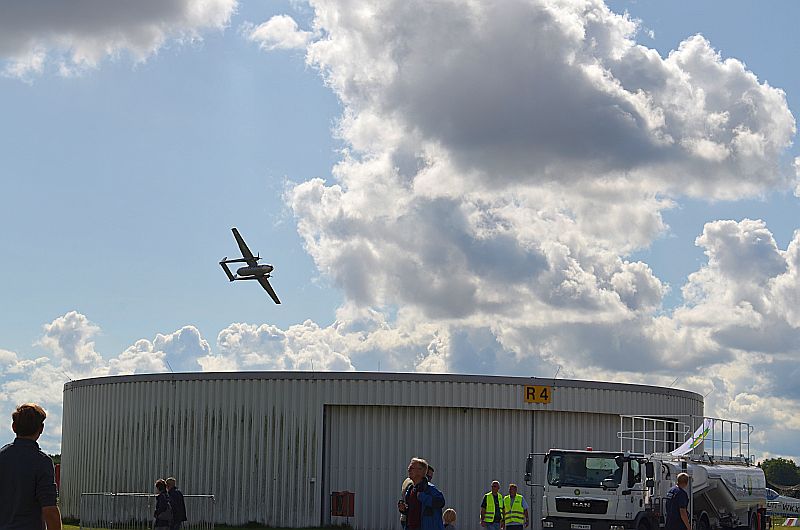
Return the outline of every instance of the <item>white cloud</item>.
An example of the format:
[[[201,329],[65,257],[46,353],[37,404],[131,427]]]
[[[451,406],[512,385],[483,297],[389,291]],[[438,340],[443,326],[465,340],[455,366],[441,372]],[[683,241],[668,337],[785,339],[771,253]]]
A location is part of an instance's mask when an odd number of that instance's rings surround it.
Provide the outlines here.
[[[290,186],[285,194],[307,249],[322,273],[344,292],[346,301],[329,327],[308,321],[283,329],[268,323],[233,323],[220,332],[213,348],[193,326],[138,342],[113,359],[96,362],[105,374],[165,369],[164,359],[191,370],[196,362],[205,370],[288,369],[343,370],[382,369],[549,376],[561,367],[560,376],[668,385],[678,376],[678,386],[709,394],[707,412],[752,420],[762,432],[781,432],[778,441],[761,436],[759,450],[793,455],[789,440],[800,428],[790,416],[800,403],[793,381],[800,345],[800,231],[785,250],[780,248],[763,221],[746,219],[709,222],[697,239],[708,259],[682,288],[685,304],[666,314],[660,305],[667,288],[647,264],[628,257],[667,231],[661,214],[688,195],[708,199],[751,197],[775,188],[790,189],[798,180],[781,161],[796,129],[783,92],[761,81],[738,60],[721,57],[702,36],[689,37],[666,58],[632,41],[638,23],[612,13],[599,1],[430,2],[402,0],[368,4],[355,0],[315,1],[314,36],[299,30],[292,19],[277,17],[249,36],[266,47],[308,47],[308,62],[319,70],[345,106],[337,132],[347,145],[328,182],[316,178]],[[68,314],[49,325],[42,343],[57,355],[54,365],[89,368],[98,358],[91,339],[98,330],[80,314]],[[8,375],[25,363],[45,369],[50,360],[24,360],[0,351]]]
[[[436,341],[437,328],[419,323],[405,322],[399,317],[402,326],[390,326],[383,315],[373,310],[360,310],[351,305],[339,309],[336,322],[324,328],[311,321],[291,326],[284,330],[272,325],[235,323],[220,332],[217,338],[218,351],[197,360],[205,371],[226,370],[292,370],[347,371],[355,370],[355,364],[373,363],[375,358],[383,359],[382,369],[407,371],[430,365],[428,357],[434,353],[429,346]]]
[[[16,353],[0,348],[0,367],[8,367],[17,364],[17,358]]]
[[[785,254],[787,266],[786,272],[773,280],[770,286],[773,301],[775,305],[782,308],[786,318],[787,324],[795,328],[800,328],[800,231],[795,231],[794,236]]]
[[[4,1],[0,4],[3,15],[0,19],[0,60],[5,62],[4,73],[11,77],[29,78],[42,73],[50,60],[62,75],[69,75],[86,68],[96,67],[102,59],[126,53],[139,62],[154,54],[169,40],[188,41],[201,39],[201,32],[212,29],[220,30],[226,27],[237,5],[236,0],[207,0],[200,2],[189,0],[159,0],[100,2],[85,0],[66,2],[48,0],[35,2]]]
[[[114,375],[141,373],[162,372],[166,370],[164,361],[165,355],[164,351],[154,350],[152,343],[144,339],[140,339],[133,345],[129,347],[116,358],[109,360],[109,372]]]
[[[99,332],[99,327],[89,321],[87,317],[75,311],[72,311],[44,326],[44,334],[38,343],[52,352],[61,365],[62,369],[68,370],[78,376],[96,371],[101,364],[102,358],[95,350],[95,343],[90,339]]]
[[[24,358],[15,352],[0,349],[0,418],[9,418],[14,408],[21,403],[33,401],[43,405],[48,413],[45,432],[39,444],[49,452],[60,452],[61,414],[63,384],[69,380],[137,372],[157,372],[166,370],[163,362],[164,352],[154,352],[150,341],[141,340],[116,357],[108,359],[96,351],[93,339],[100,331],[99,326],[77,311],[71,311],[43,326],[43,335],[36,343],[48,351],[48,355],[36,358]],[[181,334],[182,329],[173,335]]]
[[[233,324],[219,333],[215,353],[195,326],[186,326],[172,333],[157,334],[154,340],[140,339],[116,356],[105,356],[96,351],[92,338],[100,332],[99,326],[77,311],[72,311],[44,326],[44,336],[37,342],[51,355],[32,359],[23,358],[17,353],[0,348],[0,418],[8,418],[16,405],[31,401],[42,404],[48,411],[47,428],[39,444],[49,452],[59,452],[63,385],[67,380],[103,376],[168,371],[167,361],[175,368],[210,371],[231,370],[355,370],[352,358],[367,362],[378,356],[385,360],[384,370],[442,369],[446,366],[439,361],[444,353],[435,349],[437,338],[434,327],[425,325],[390,327],[380,313],[346,306],[339,309],[336,323],[323,328],[310,321],[283,330],[271,325]],[[398,322],[405,323],[401,314]]]
[[[199,330],[194,326],[185,326],[179,330],[169,335],[157,334],[151,349],[165,352],[166,360],[174,371],[194,371],[198,369],[197,358],[210,353],[211,349],[209,344],[201,335]]]
[[[278,15],[255,27],[246,27],[247,38],[252,41],[259,43],[259,47],[264,50],[272,50],[281,49],[285,50],[294,49],[304,49],[314,36],[313,32],[300,30],[295,20],[287,15]]]
[[[668,230],[660,214],[687,196],[714,200],[750,197],[796,185],[796,176],[781,160],[796,131],[784,92],[760,80],[737,59],[722,57],[703,36],[691,36],[665,58],[632,40],[639,23],[613,13],[600,1],[441,2],[388,1],[376,6],[361,1],[313,1],[315,29],[324,37],[308,44],[308,58],[345,106],[337,132],[348,145],[329,182],[317,178],[291,186],[285,195],[309,254],[355,307],[402,308],[404,321],[387,319],[388,327],[402,331],[425,323],[430,334],[416,368],[484,373],[546,373],[559,367],[574,377],[668,384],[677,376],[691,389],[713,391],[708,410],[750,415],[751,401],[764,396],[757,388],[774,376],[775,359],[798,355],[796,241],[782,251],[763,222],[750,220],[709,222],[698,239],[709,260],[683,287],[685,306],[663,315],[660,303],[667,289],[647,264],[626,258]],[[776,409],[785,412],[798,404],[792,400]],[[768,417],[767,429],[779,421],[777,413]],[[742,364],[759,374],[745,378]]]
[[[782,91],[760,82],[739,60],[722,58],[702,36],[690,37],[665,59],[631,40],[637,24],[612,12],[601,2],[435,2],[384,2],[377,8],[355,0],[330,2],[317,1],[315,25],[325,37],[309,45],[309,62],[321,68],[327,81],[347,107],[341,131],[357,150],[368,154],[386,150],[388,137],[408,139],[412,153],[386,153],[393,157],[412,156],[423,164],[431,150],[442,150],[469,185],[493,188],[508,182],[571,182],[623,176],[659,189],[702,196],[735,197],[785,183],[788,170],[780,168],[775,156],[789,145],[795,124]]]
[[[286,195],[307,247],[320,269],[330,275],[350,300],[366,306],[413,305],[429,318],[496,318],[574,322],[595,320],[623,322],[658,308],[666,289],[645,263],[626,263],[625,254],[646,246],[665,229],[660,212],[674,204],[669,194],[686,193],[714,198],[745,196],[787,183],[788,168],[780,169],[779,156],[794,134],[794,122],[782,92],[760,81],[736,59],[722,59],[701,36],[689,38],[665,59],[631,40],[637,24],[608,10],[601,2],[473,2],[456,8],[447,2],[385,2],[377,7],[358,2],[315,2],[315,26],[325,38],[310,43],[308,57],[346,106],[338,132],[352,147],[333,170],[334,183],[313,179],[290,188]]]

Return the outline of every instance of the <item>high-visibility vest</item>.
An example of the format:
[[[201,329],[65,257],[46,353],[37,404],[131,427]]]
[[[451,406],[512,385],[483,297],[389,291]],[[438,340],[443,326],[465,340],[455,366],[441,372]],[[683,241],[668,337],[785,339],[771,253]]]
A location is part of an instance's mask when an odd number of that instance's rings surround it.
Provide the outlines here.
[[[485,523],[500,522],[499,520],[495,521],[496,508],[495,505],[493,493],[489,492],[485,494],[486,505],[484,519]],[[501,512],[502,514],[503,500],[502,495],[498,494],[498,500],[500,503]]]
[[[524,524],[525,521],[524,516],[524,511],[522,501],[522,495],[516,494],[512,503],[510,495],[504,496],[504,520],[506,524]]]

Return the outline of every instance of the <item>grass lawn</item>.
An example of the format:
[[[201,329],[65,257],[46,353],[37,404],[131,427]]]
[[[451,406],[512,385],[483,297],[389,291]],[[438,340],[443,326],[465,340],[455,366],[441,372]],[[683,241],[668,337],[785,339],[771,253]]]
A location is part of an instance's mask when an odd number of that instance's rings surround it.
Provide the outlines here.
[[[775,524],[778,523],[783,523],[786,518],[784,517],[774,517],[773,520],[772,530],[800,530],[800,527],[792,527],[784,526],[781,524]]]

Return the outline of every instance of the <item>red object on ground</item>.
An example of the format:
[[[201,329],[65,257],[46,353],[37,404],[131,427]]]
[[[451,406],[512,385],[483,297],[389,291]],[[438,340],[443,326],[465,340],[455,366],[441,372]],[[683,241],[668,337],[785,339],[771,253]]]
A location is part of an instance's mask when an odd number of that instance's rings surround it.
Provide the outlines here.
[[[354,499],[355,493],[348,491],[331,492],[331,516],[350,517],[354,517]]]

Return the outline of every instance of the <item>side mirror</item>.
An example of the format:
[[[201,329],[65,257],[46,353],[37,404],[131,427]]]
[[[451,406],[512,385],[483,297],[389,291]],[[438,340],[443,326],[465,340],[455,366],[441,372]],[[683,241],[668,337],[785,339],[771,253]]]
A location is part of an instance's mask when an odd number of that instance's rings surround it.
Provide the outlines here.
[[[654,468],[654,463],[652,462],[646,462],[645,465],[645,474],[646,478],[651,479],[653,479],[655,475]]]
[[[619,485],[613,478],[607,478],[603,480],[602,479],[601,485],[604,490],[612,489],[616,489],[620,486]]]
[[[525,473],[525,481],[527,485],[532,485],[533,458],[533,455],[528,455],[526,462]]]

